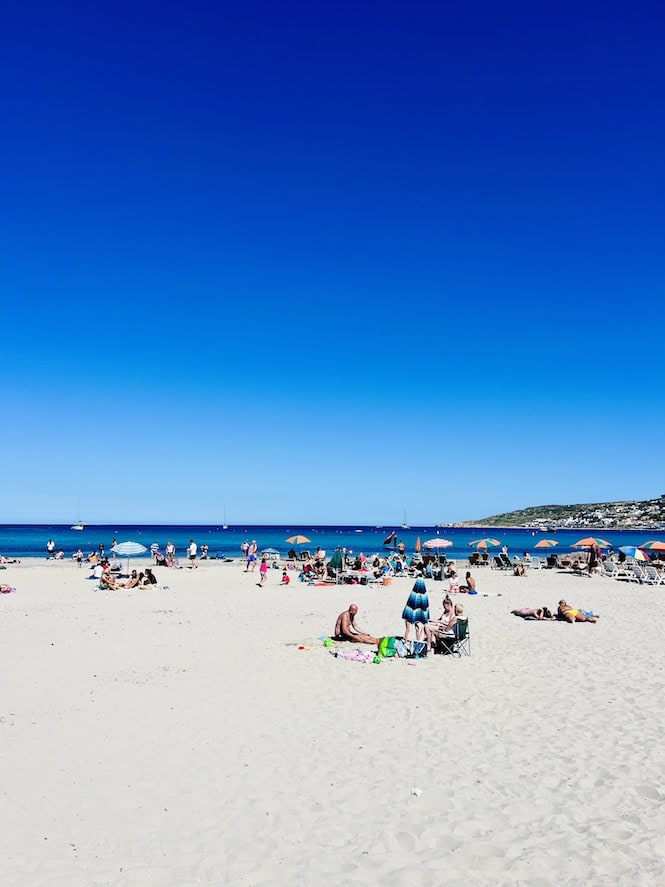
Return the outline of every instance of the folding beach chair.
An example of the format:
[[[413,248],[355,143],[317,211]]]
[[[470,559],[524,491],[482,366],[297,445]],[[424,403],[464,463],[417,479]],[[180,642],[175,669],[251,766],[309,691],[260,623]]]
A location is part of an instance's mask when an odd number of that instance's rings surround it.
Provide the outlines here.
[[[445,654],[456,655],[460,659],[462,655],[471,656],[470,635],[469,622],[468,618],[458,618],[453,628],[454,634],[450,636],[440,636],[436,642],[435,651]]]

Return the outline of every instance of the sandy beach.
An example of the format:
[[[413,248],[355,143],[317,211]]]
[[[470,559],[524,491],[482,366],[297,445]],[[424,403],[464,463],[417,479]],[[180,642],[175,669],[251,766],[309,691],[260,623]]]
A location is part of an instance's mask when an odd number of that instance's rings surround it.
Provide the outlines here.
[[[360,625],[377,635],[402,634],[401,611],[414,580],[396,578],[388,587],[278,585],[281,573],[272,571],[265,587],[236,563],[201,562],[199,570],[158,570],[159,588],[102,592],[71,562],[24,561],[3,571],[0,578],[18,591],[1,596],[3,664],[0,727],[3,783],[1,883],[7,887],[171,887],[175,885],[456,884],[657,885],[665,880],[662,623],[664,589],[538,570],[522,578],[487,569],[475,570],[480,595],[460,597],[471,622],[472,656],[363,664],[332,657],[319,639],[332,631],[337,614],[355,600]],[[560,598],[602,614],[598,624],[524,622],[509,613],[513,607],[555,605]],[[447,583],[427,582],[433,616],[438,614]]]

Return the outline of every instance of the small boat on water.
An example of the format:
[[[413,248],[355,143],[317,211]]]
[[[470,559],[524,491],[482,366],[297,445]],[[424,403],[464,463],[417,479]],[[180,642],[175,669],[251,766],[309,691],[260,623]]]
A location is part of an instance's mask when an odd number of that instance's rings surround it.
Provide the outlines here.
[[[83,531],[85,527],[85,525],[80,521],[70,527],[70,529],[78,531]]]

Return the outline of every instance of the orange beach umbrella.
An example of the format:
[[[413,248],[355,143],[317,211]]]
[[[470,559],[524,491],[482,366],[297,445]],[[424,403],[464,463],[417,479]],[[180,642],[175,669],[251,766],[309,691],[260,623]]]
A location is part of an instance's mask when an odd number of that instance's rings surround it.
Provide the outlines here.
[[[650,540],[637,547],[641,549],[661,551],[665,551],[665,542],[658,540]]]
[[[416,541],[415,542],[414,549],[416,552],[420,552],[421,548],[421,542],[420,537],[417,537]]]
[[[543,539],[536,543],[535,548],[549,548],[554,547],[559,544],[557,540],[547,539]]]
[[[611,543],[603,539],[595,537],[585,537],[572,545],[571,547],[580,548],[590,548],[593,546],[600,548],[607,548],[611,547]]]
[[[485,549],[489,547],[495,547],[501,545],[500,541],[492,538],[475,539],[468,543],[469,546],[473,546],[479,549]]]
[[[285,541],[290,544],[300,545],[301,544],[309,543],[311,540],[303,535],[295,535],[286,539]]]

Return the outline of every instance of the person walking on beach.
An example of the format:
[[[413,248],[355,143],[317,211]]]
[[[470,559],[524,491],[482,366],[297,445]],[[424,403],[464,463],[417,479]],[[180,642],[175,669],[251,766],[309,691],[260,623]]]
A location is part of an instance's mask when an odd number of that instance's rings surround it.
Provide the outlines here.
[[[55,553],[55,543],[53,539],[49,539],[46,546],[47,552],[47,559],[53,558]]]
[[[248,557],[246,571],[254,571],[256,564],[256,555],[258,546],[257,545],[256,540],[252,540],[248,550]]]
[[[170,567],[174,565],[175,555],[175,547],[171,540],[169,540],[166,545],[165,550],[165,554],[167,565]]]
[[[196,569],[197,567],[196,561],[197,551],[197,545],[193,539],[190,539],[190,542],[187,551],[190,563],[190,569]]]
[[[261,560],[260,569],[260,575],[259,586],[263,586],[267,578],[267,574],[268,570],[267,560],[264,555]]]
[[[590,576],[595,572],[598,566],[599,560],[600,550],[598,546],[594,544],[590,547],[588,566],[588,572]]]
[[[245,539],[241,544],[240,548],[241,552],[241,557],[243,561],[247,562],[249,549],[249,542]]]

